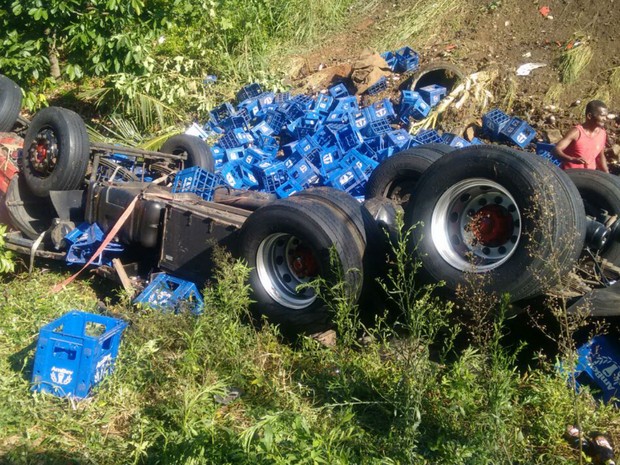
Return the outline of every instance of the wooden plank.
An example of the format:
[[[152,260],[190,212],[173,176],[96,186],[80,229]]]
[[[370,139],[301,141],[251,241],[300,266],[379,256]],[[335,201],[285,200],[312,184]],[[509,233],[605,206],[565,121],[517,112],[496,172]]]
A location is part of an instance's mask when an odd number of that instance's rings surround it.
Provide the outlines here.
[[[130,296],[134,296],[135,290],[129,277],[126,272],[122,262],[117,258],[112,259],[112,264],[118,276],[123,287]]]

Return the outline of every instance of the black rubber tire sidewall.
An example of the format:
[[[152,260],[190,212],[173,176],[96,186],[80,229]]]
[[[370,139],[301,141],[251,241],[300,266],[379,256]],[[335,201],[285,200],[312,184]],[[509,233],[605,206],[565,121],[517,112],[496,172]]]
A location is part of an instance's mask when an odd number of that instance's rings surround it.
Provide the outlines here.
[[[598,209],[603,209],[607,210],[609,215],[618,215],[620,218],[620,179],[616,176],[600,171],[583,169],[570,169],[565,172],[577,188],[584,202],[586,209],[586,214],[590,215],[596,218],[599,213]],[[599,255],[617,266],[620,266],[620,237],[616,237],[611,240],[599,251]]]
[[[260,208],[251,214],[242,226],[239,237],[239,256],[247,262],[251,269],[249,280],[254,301],[253,309],[257,314],[266,316],[270,321],[281,325],[286,332],[299,333],[311,333],[327,329],[330,325],[331,316],[324,302],[317,299],[304,309],[291,309],[275,301],[264,288],[257,271],[257,252],[261,242],[273,233],[283,233],[292,234],[311,246],[315,253],[319,263],[319,274],[329,281],[333,281],[335,277],[330,264],[330,248],[335,245],[341,265],[344,270],[354,268],[363,273],[362,254],[359,243],[351,240],[352,231],[357,234],[355,226],[350,222],[343,221],[343,215],[323,203],[316,202],[312,209],[308,207],[308,199],[282,199]],[[358,288],[358,298],[361,291],[361,281],[350,273],[351,284]]]
[[[521,212],[522,235],[512,256],[504,263],[486,273],[487,277],[481,285],[489,292],[510,293],[512,302],[538,295],[564,275],[572,267],[582,248],[585,232],[585,217],[580,199],[574,199],[576,191],[557,168],[539,161],[538,157],[504,148],[487,146],[465,148],[446,155],[423,174],[417,186],[413,201],[408,206],[405,213],[405,226],[417,224],[430,225],[433,211],[441,195],[458,182],[472,178],[486,178],[494,181],[510,192]],[[425,276],[435,281],[444,281],[448,290],[455,292],[459,286],[468,284],[467,273],[454,268],[441,257],[431,237],[430,227],[419,226],[413,230],[410,249],[421,261]]]
[[[20,88],[17,84],[7,77],[0,74],[0,132],[8,132],[13,128],[21,110],[22,100],[22,93]]]
[[[163,145],[160,150],[163,153],[176,154],[187,153],[187,159],[184,166],[187,168],[196,166],[204,169],[210,172],[214,172],[214,160],[210,148],[206,142],[196,136],[185,134],[181,134],[170,137]]]
[[[414,148],[423,148],[432,150],[442,154],[447,154],[452,152],[457,149],[456,148],[444,143],[426,143],[428,144],[423,144],[413,147]]]
[[[57,107],[48,107],[38,112],[33,119],[24,138],[24,149],[21,156],[21,167],[24,178],[33,194],[40,197],[47,197],[51,191],[73,190],[79,188],[83,181],[88,167],[90,152],[90,146],[85,124],[78,114],[70,110]],[[46,128],[52,129],[58,141],[58,162],[50,174],[44,177],[40,176],[32,165],[28,151],[32,144],[36,142],[36,138],[40,131]]]
[[[20,174],[16,174],[11,180],[5,197],[7,212],[12,225],[20,231],[28,238],[34,240],[51,226],[52,220],[55,216],[55,212],[52,204],[49,198],[40,198],[36,196],[29,190],[28,186],[23,178]]]
[[[383,197],[394,199],[400,203],[403,199],[399,195],[399,199],[395,199],[396,191],[397,186],[402,185],[403,190],[407,196],[412,194],[417,183],[420,177],[433,163],[441,158],[443,154],[433,149],[421,147],[414,147],[395,154],[382,162],[373,171],[366,185],[366,198]]]

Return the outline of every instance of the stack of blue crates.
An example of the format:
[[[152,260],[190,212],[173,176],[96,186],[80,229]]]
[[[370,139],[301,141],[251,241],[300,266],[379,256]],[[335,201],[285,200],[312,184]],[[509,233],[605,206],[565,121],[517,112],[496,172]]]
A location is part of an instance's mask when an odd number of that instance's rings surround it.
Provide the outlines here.
[[[68,396],[80,399],[88,396],[92,388],[102,381],[113,370],[123,331],[127,325],[124,320],[73,310],[40,329],[36,352],[32,379],[33,390],[61,396]]]
[[[412,137],[406,130],[412,122],[424,119],[447,92],[446,88],[439,85],[427,85],[418,91],[402,90],[397,105],[386,98],[361,108],[358,97],[351,95],[344,83],[337,83],[314,96],[266,92],[257,83],[244,86],[237,94],[237,106],[226,102],[211,111],[211,119],[205,126],[205,133],[222,135],[212,148],[217,174],[228,186],[239,189],[253,189],[273,193],[282,198],[312,186],[329,186],[359,195],[363,190],[370,169],[395,153],[413,146],[429,143],[444,143],[457,148],[482,142],[476,139],[470,143],[452,134],[439,135],[436,131],[420,131]],[[494,110],[483,116],[484,131],[492,138],[524,147],[532,141],[533,133],[528,126],[498,110]],[[393,52],[387,52],[382,55],[393,69],[412,71],[419,65],[419,55],[408,46]],[[381,79],[370,94],[380,91],[387,80]]]
[[[139,304],[162,311],[170,311],[177,313],[188,310],[195,314],[199,314],[203,312],[204,303],[201,295],[194,283],[163,273],[159,273],[152,279],[150,284],[134,299],[134,304]]]

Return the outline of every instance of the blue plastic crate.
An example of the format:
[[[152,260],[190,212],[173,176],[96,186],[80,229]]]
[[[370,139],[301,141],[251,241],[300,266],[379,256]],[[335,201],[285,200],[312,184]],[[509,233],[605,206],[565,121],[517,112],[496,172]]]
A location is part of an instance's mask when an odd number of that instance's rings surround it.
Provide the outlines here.
[[[522,148],[524,148],[531,143],[536,135],[536,131],[528,124],[524,121],[516,117],[513,117],[504,125],[500,132],[500,136]]]
[[[386,51],[381,54],[381,56],[386,62],[386,63],[391,71],[396,71],[398,61],[396,55],[391,51]]]
[[[65,261],[69,264],[86,264],[98,249],[103,241],[105,236],[103,232],[97,223],[82,223],[66,235],[65,239],[69,245]],[[111,241],[91,264],[92,266],[111,265],[111,261],[114,256],[118,256],[124,249],[123,245],[117,242]]]
[[[338,83],[328,88],[328,90],[329,94],[335,98],[340,98],[350,96],[350,94],[346,87],[343,83]]]
[[[237,115],[242,116],[248,122],[258,114],[260,110],[259,101],[255,98],[247,99],[238,104],[237,111]]]
[[[259,184],[251,169],[245,165],[242,158],[236,160],[230,161],[222,165],[220,173],[226,184],[235,189],[249,189],[258,186]]]
[[[604,401],[608,402],[613,398],[620,399],[620,348],[611,338],[603,336],[595,336],[589,341],[577,350],[578,360],[574,375],[580,383],[587,381],[596,384],[601,390]]]
[[[441,137],[444,143],[452,147],[459,148],[466,147],[472,145],[468,141],[454,134],[450,133],[444,133]]]
[[[436,106],[447,93],[447,89],[445,87],[435,84],[425,86],[417,89],[417,91],[426,103],[432,107]]]
[[[272,92],[264,92],[262,93],[256,97],[258,102],[261,109],[265,109],[269,107],[274,103],[275,98],[275,94]]]
[[[388,89],[388,82],[386,77],[385,76],[381,76],[376,82],[366,89],[365,93],[368,95],[375,95]]]
[[[314,106],[314,110],[318,111],[323,117],[327,116],[331,112],[333,105],[335,101],[334,97],[328,94],[319,94],[316,99]]]
[[[310,185],[315,185],[320,183],[321,179],[320,172],[309,160],[302,158],[288,170],[289,179],[292,179],[304,187],[308,187]]]
[[[419,66],[419,54],[409,47],[405,46],[397,50],[395,54],[397,62],[396,67],[396,72],[400,72],[415,71]]]
[[[319,162],[320,168],[320,172],[323,177],[328,177],[330,173],[340,167],[339,163],[341,158],[341,154],[339,150],[336,146],[331,146],[322,149],[319,153],[320,157]]]
[[[118,352],[122,333],[128,324],[119,319],[74,310],[40,328],[32,376],[33,390],[61,396],[69,396],[77,398],[84,398],[88,396],[92,388],[102,381],[113,369]]]
[[[202,297],[195,284],[191,282],[163,273],[159,273],[153,278],[148,286],[132,301],[136,304],[140,304],[155,309],[163,311],[172,311],[176,313],[183,311],[190,311],[195,314],[202,314],[204,303]]]
[[[392,103],[389,99],[382,99],[365,108],[364,111],[370,121],[374,121],[379,119],[383,119],[394,120],[396,116],[396,112]]]
[[[385,134],[387,145],[398,147],[402,149],[407,147],[409,143],[412,138],[408,132],[402,129],[398,129],[400,130],[391,131]]]
[[[298,105],[303,109],[307,110],[311,109],[314,104],[314,98],[308,95],[304,94],[298,94],[291,98],[291,101]]]
[[[444,141],[437,131],[433,130],[421,130],[415,134],[414,138],[418,144],[423,144],[436,143],[443,144]]]
[[[265,117],[264,121],[271,127],[274,135],[279,135],[283,127],[286,120],[286,114],[278,110],[270,110],[265,113]]]
[[[290,100],[291,96],[290,92],[279,92],[275,94],[274,99],[274,103],[279,104],[281,104]]]
[[[392,127],[388,119],[376,119],[378,120],[371,121],[369,125],[363,133],[366,137],[374,137],[382,135],[392,131]]]
[[[363,139],[361,135],[354,127],[348,124],[340,128],[335,132],[336,141],[340,149],[343,153],[347,152],[352,149],[359,147],[363,143]]]
[[[403,123],[408,124],[409,122],[409,118],[413,118],[419,120],[424,119],[430,113],[431,108],[422,98],[418,92],[407,90],[401,91],[398,109],[398,114],[399,118]]]
[[[315,133],[312,137],[316,144],[320,147],[325,147],[330,146],[336,144],[335,132],[331,124],[327,126],[321,126]]]
[[[224,148],[229,149],[239,147],[243,147],[247,146],[253,142],[254,140],[251,133],[247,132],[242,128],[235,128],[232,130],[228,131],[219,139],[218,144]]]
[[[235,110],[232,104],[228,102],[226,102],[210,111],[211,118],[218,124],[223,120],[230,117],[235,115]]]
[[[208,201],[212,201],[214,189],[218,186],[224,185],[223,179],[219,176],[213,173],[207,171],[199,167],[190,167],[176,173],[172,187],[172,193],[185,193],[190,192],[195,194]]]
[[[290,179],[283,183],[279,186],[275,188],[275,192],[278,198],[285,198],[303,190],[303,187],[294,180]]]
[[[252,99],[258,96],[263,92],[261,86],[257,83],[252,83],[244,86],[237,92],[236,97],[238,102],[241,102],[247,99]]]
[[[505,125],[509,122],[510,118],[507,114],[498,109],[494,109],[482,116],[483,126],[483,131],[489,136],[493,138],[499,138],[501,131]]]
[[[555,148],[555,144],[539,142],[536,145],[536,154],[548,160],[557,166],[561,166],[561,161],[556,158],[553,154],[553,149]]]

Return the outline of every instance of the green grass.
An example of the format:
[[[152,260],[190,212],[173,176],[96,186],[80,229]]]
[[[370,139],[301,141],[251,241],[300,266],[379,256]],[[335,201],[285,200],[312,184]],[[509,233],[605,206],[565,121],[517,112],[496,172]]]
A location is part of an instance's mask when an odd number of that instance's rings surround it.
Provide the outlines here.
[[[407,233],[394,244],[394,270],[382,284],[399,316],[396,323],[364,329],[357,318],[345,319],[345,302],[336,307],[345,337],[333,348],[325,348],[309,337],[292,344],[282,341],[276,328],[264,323],[259,330],[248,324],[247,267],[220,251],[215,281],[205,291],[206,308],[203,316],[165,314],[132,308],[122,296],[107,300],[107,313],[128,320],[115,371],[101,383],[87,400],[77,402],[29,391],[37,329],[73,308],[102,312],[95,306],[102,295],[114,295],[102,280],[79,280],[57,295],[50,295],[49,289],[65,276],[53,271],[5,278],[0,299],[0,396],[0,463],[23,464],[238,464],[275,463],[378,464],[579,463],[577,453],[567,447],[561,436],[566,425],[573,422],[577,411],[584,429],[605,428],[616,414],[612,408],[596,404],[587,390],[576,397],[552,364],[539,363],[537,369],[517,370],[517,352],[503,345],[505,325],[501,302],[495,312],[485,313],[485,337],[455,352],[451,334],[460,328],[450,317],[451,307],[435,297],[410,273],[417,266],[406,252]],[[228,403],[217,402],[234,388],[242,395]],[[354,342],[355,330],[370,334],[365,345]],[[338,285],[328,292],[339,294]]]

